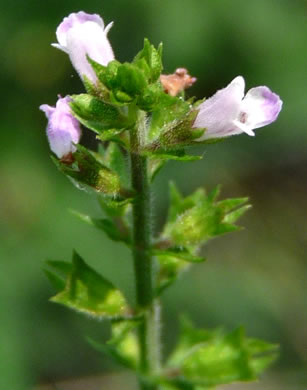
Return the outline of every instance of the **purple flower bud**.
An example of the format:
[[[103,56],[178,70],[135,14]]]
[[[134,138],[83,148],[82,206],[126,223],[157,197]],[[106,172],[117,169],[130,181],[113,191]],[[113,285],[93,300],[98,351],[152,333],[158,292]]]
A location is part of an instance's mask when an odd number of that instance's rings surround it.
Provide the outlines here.
[[[238,134],[245,133],[251,136],[255,135],[252,130],[269,124],[276,120],[282,107],[282,100],[266,86],[261,86],[250,89],[244,97],[245,82],[243,76],[238,76],[225,88],[218,91],[210,98],[204,101],[199,107],[199,112],[193,125],[193,128],[205,128],[206,130],[202,137],[197,140],[204,140],[214,138],[225,137]]]
[[[96,75],[91,66],[87,60],[86,55],[97,62],[103,65],[106,65],[115,58],[110,44],[107,38],[107,34],[113,23],[108,24],[104,29],[104,23],[100,16],[96,14],[88,14],[82,11],[77,13],[73,13],[63,19],[62,23],[57,27],[56,34],[58,43],[52,44],[55,47],[67,53],[68,54],[73,65],[82,79],[84,75],[90,80],[95,83],[97,79]]]
[[[51,150],[61,159],[71,153],[75,152],[76,148],[73,144],[76,144],[80,141],[81,131],[80,125],[77,119],[73,117],[69,104],[71,100],[67,95],[65,98],[59,98],[56,104],[56,107],[52,107],[46,104],[41,105],[39,108],[45,113],[48,120],[47,131],[47,135]]]

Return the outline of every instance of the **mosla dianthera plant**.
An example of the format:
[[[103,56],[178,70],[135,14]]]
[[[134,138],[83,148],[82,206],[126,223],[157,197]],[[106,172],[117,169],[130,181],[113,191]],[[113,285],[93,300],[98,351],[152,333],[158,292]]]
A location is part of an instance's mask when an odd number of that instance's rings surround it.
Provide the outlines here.
[[[111,356],[123,366],[134,371],[138,378],[141,390],[202,390],[233,382],[254,380],[276,357],[276,347],[260,340],[246,338],[242,327],[232,331],[197,329],[188,320],[182,321],[178,344],[168,358],[161,357],[160,324],[160,299],[165,290],[171,286],[185,269],[204,260],[199,253],[200,247],[213,237],[237,230],[236,221],[249,207],[246,198],[218,200],[219,189],[207,193],[201,188],[188,197],[183,197],[174,185],[170,185],[170,206],[165,225],[159,236],[153,237],[151,229],[151,183],[167,160],[190,161],[201,158],[186,153],[186,148],[201,144],[206,145],[229,136],[243,133],[254,136],[253,130],[271,123],[277,118],[282,106],[281,99],[266,86],[254,87],[244,94],[244,79],[240,75],[209,99],[196,102],[184,99],[184,90],[196,81],[181,67],[172,75],[162,75],[162,44],[157,49],[145,39],[144,46],[131,63],[120,63],[115,58],[107,36],[112,24],[105,27],[101,16],[80,12],[69,14],[58,27],[56,33],[58,42],[54,46],[68,54],[73,65],[83,81],[86,92],[59,98],[55,107],[44,104],[40,108],[48,118],[47,135],[55,164],[80,189],[86,189],[98,197],[103,216],[95,217],[77,214],[83,221],[100,229],[112,240],[121,242],[131,248],[135,277],[136,305],[129,305],[121,291],[89,266],[76,252],[71,262],[49,261],[47,275],[58,292],[51,300],[98,320],[105,319],[110,321],[113,337],[103,345],[92,341],[93,346]],[[80,144],[81,124],[94,132],[99,143],[98,151],[89,150]]]

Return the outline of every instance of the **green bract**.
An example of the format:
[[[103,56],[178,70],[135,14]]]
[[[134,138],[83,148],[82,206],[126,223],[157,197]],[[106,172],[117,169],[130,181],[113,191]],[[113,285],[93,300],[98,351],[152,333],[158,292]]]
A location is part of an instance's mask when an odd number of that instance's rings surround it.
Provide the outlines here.
[[[251,206],[249,205],[244,205],[248,199],[242,198],[229,199],[222,201],[217,201],[218,192],[220,191],[216,190],[207,195],[203,189],[201,189],[184,199],[172,183],[170,190],[171,204],[168,217],[167,222],[161,236],[162,240],[168,240],[175,245],[193,249],[204,243],[210,239],[221,234],[237,230],[240,228],[234,224],[239,217]]]
[[[94,348],[103,353],[108,355],[121,365],[127,368],[138,370],[139,362],[139,349],[135,332],[135,330],[138,324],[136,320],[129,320],[125,321],[113,321],[111,325],[112,329],[112,338],[105,344],[98,343],[90,339],[90,343],[92,344]]]
[[[111,198],[117,202],[128,201],[133,195],[131,191],[123,187],[119,176],[116,171],[109,168],[110,164],[103,160],[102,156],[96,153],[90,151],[80,145],[77,145],[77,151],[72,156],[72,162],[69,164],[64,161],[53,158],[53,160],[58,168],[76,184],[77,188],[86,189],[91,189],[104,196]]]
[[[169,380],[169,383],[174,385],[176,389],[195,389],[199,386],[207,388],[213,386],[230,383],[237,381],[248,381],[255,380],[260,373],[276,359],[277,355],[277,346],[258,340],[246,338],[242,328],[238,328],[232,332],[228,333],[221,329],[217,330],[208,330],[196,329],[188,322],[185,319],[182,323],[180,337],[178,345],[167,363],[167,372],[171,377],[174,371],[177,375]]]
[[[51,301],[59,303],[79,312],[89,315],[96,318],[114,318],[124,316],[129,313],[129,308],[121,292],[117,289],[107,280],[87,265],[81,257],[76,253],[74,253],[72,265],[61,262],[49,262],[48,265],[53,271],[47,271],[49,277],[53,282],[54,286],[60,290],[55,296],[51,298]]]

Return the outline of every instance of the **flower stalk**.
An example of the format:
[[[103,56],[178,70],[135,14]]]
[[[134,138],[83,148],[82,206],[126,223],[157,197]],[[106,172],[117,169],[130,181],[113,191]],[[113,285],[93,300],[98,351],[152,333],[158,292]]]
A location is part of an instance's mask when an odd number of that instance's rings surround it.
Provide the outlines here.
[[[130,156],[131,160],[131,175],[132,187],[137,195],[133,204],[133,254],[136,290],[136,302],[138,310],[143,314],[142,321],[138,330],[138,338],[140,354],[140,371],[147,376],[152,376],[156,374],[159,368],[159,357],[160,349],[159,330],[160,326],[159,321],[159,305],[154,296],[155,281],[154,266],[154,260],[151,254],[151,240],[152,236],[151,225],[151,206],[150,185],[148,175],[148,158],[140,155],[138,152],[142,142],[142,135],[144,128],[144,124],[142,120],[137,128],[131,131],[131,152]],[[158,387],[140,379],[140,388],[143,390],[154,390]]]

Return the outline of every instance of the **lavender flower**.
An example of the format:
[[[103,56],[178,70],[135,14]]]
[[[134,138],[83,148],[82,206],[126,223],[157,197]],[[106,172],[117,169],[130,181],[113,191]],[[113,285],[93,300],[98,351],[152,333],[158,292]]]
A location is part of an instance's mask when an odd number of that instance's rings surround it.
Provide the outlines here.
[[[244,97],[245,82],[243,76],[238,76],[225,88],[218,91],[210,98],[204,101],[199,107],[199,112],[193,125],[193,128],[206,128],[205,134],[197,140],[204,140],[214,138],[225,137],[238,134],[245,133],[251,136],[256,135],[252,130],[269,124],[276,120],[282,107],[282,102],[278,95],[274,93],[266,86],[260,86],[249,90]]]
[[[109,24],[104,29],[104,23],[101,17],[96,14],[88,14],[82,11],[71,14],[63,19],[62,23],[57,27],[56,34],[58,42],[52,45],[68,54],[73,65],[82,79],[85,76],[94,83],[97,81],[97,77],[91,66],[87,60],[86,55],[97,62],[103,65],[106,65],[115,58],[110,44],[107,38],[107,34],[112,26],[113,22]]]
[[[59,98],[55,108],[46,104],[41,105],[39,108],[45,113],[48,120],[47,131],[47,135],[51,150],[61,159],[76,151],[76,147],[72,144],[76,144],[79,142],[81,134],[81,129],[78,121],[71,113],[69,102],[72,100],[67,96],[64,98]]]

